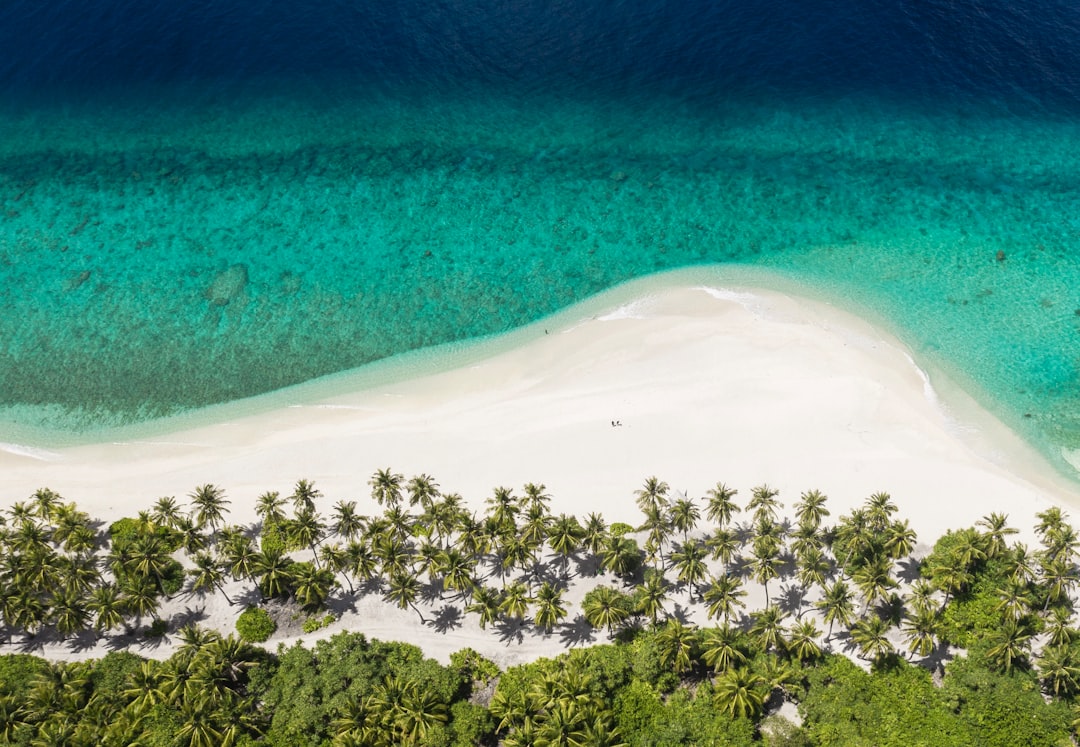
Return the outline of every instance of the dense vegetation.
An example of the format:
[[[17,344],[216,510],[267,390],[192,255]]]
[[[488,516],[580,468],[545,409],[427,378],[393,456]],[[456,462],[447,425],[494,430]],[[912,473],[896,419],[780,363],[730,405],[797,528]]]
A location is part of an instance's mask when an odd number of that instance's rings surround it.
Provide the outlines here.
[[[28,646],[58,637],[80,647],[103,637],[121,649],[136,635],[173,637],[177,649],[162,663],[117,650],[94,662],[60,664],[19,654],[0,657],[0,741],[14,744],[277,745],[363,744],[648,745],[1070,744],[1080,687],[1080,635],[1072,613],[1080,541],[1058,508],[1039,513],[1034,550],[1013,541],[1006,517],[992,513],[972,528],[948,533],[921,560],[913,557],[916,537],[887,494],[879,493],[831,525],[824,494],[804,492],[785,519],[777,492],[760,485],[740,508],[736,492],[719,483],[702,501],[673,495],[665,483],[650,477],[636,496],[643,519],[637,527],[550,513],[543,486],[496,490],[478,515],[423,474],[410,480],[384,469],[370,480],[381,514],[361,517],[354,502],[340,500],[324,518],[315,486],[302,480],[288,499],[271,492],[259,497],[256,526],[229,526],[224,493],[210,484],[195,489],[186,511],[172,498],[160,498],[152,509],[103,527],[47,489],[6,511],[0,533],[0,611],[7,640]],[[423,658],[418,648],[348,634],[272,652],[248,644],[274,632],[264,603],[309,612],[312,631],[333,619],[322,616],[327,602],[372,594],[424,618],[426,607],[458,605],[509,643],[524,631],[561,636],[568,646],[605,635],[614,641],[502,671],[472,651],[458,652],[447,667]],[[165,599],[230,593],[252,607],[237,624],[241,637],[204,629],[188,618],[159,617]],[[801,726],[772,714],[784,700],[797,703]],[[588,590],[577,608],[567,601],[572,589]],[[759,596],[765,604],[750,610],[745,600]]]

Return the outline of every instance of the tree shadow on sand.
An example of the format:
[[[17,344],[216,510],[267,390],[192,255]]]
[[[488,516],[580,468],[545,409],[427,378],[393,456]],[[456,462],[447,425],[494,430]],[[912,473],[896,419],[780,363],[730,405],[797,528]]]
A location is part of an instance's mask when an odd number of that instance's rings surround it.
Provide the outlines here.
[[[458,606],[447,604],[440,609],[428,620],[427,624],[437,632],[444,634],[451,630],[454,630],[462,626],[463,613]]]
[[[526,623],[515,620],[500,620],[492,626],[498,632],[499,640],[509,646],[513,643],[522,644],[524,640],[524,631]]]
[[[591,626],[583,615],[579,614],[572,621],[561,624],[558,628],[560,641],[567,647],[590,644],[595,641],[595,629]]]

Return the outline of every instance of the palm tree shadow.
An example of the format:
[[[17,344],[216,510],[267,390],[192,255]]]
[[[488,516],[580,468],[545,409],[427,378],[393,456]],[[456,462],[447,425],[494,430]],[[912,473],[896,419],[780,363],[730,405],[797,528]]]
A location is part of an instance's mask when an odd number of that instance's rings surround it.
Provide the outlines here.
[[[790,578],[795,575],[797,568],[797,563],[794,556],[790,553],[785,553],[780,556],[780,564],[777,570],[778,577],[782,579]]]
[[[99,641],[98,637],[93,631],[85,630],[80,632],[68,639],[67,646],[68,650],[74,653],[84,652],[95,648]]]
[[[442,599],[442,595],[444,591],[441,579],[435,579],[420,587],[418,594],[418,598],[424,603],[429,605]]]
[[[375,595],[381,595],[384,590],[384,583],[381,577],[375,577],[356,585],[356,595],[360,596]]]
[[[955,656],[948,644],[938,642],[928,656],[914,662],[919,666],[924,668],[935,674],[944,672],[945,665],[953,660]]]
[[[775,605],[788,616],[796,616],[802,609],[805,603],[805,589],[797,584],[792,583],[781,587],[779,595],[773,600]]]
[[[436,632],[444,634],[451,630],[454,630],[462,626],[462,619],[463,615],[461,609],[457,606],[448,604],[439,609],[432,618],[429,619],[428,623]]]
[[[525,623],[514,620],[507,620],[503,619],[495,623],[494,627],[498,632],[500,640],[508,645],[515,642],[522,645],[524,639],[523,630]]]
[[[921,566],[921,562],[915,558],[910,556],[897,562],[897,577],[910,584],[922,578]]]
[[[745,578],[750,575],[751,565],[750,561],[742,555],[733,558],[726,566],[726,572],[731,575],[737,578]]]
[[[593,643],[595,640],[595,631],[583,615],[579,614],[570,622],[564,623],[559,626],[559,637],[564,646],[571,647],[577,645],[584,645]]]
[[[178,630],[183,627],[196,624],[207,618],[207,616],[204,605],[193,609],[190,605],[182,611],[172,616],[169,621],[169,629]]]
[[[601,558],[590,553],[584,556],[574,556],[574,565],[579,576],[586,577],[594,577],[599,575],[602,571],[603,567]]]
[[[669,616],[684,625],[689,623],[689,610],[677,602]]]
[[[234,602],[245,607],[249,607],[258,606],[263,600],[263,596],[256,586],[245,590],[239,594],[233,597]]]

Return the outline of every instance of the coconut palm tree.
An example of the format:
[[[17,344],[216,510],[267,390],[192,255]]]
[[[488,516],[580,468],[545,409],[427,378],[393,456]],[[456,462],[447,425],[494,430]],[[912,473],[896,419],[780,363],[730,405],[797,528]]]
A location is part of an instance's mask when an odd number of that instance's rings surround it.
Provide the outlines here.
[[[106,583],[92,589],[87,604],[87,608],[94,616],[94,627],[98,634],[119,627],[123,622],[123,602],[119,591],[115,585],[110,583]]]
[[[705,540],[706,547],[710,550],[712,559],[720,561],[725,567],[733,561],[741,546],[741,542],[735,531],[722,528],[717,530]]]
[[[883,601],[887,599],[889,594],[897,585],[891,574],[891,564],[886,558],[878,558],[861,566],[853,572],[852,579],[864,597],[865,602],[863,613],[876,601]]]
[[[267,548],[256,555],[251,564],[254,576],[258,579],[259,588],[264,598],[283,597],[291,587],[292,581],[291,567],[295,563],[280,550],[275,548]]]
[[[704,548],[695,541],[680,546],[671,556],[677,576],[679,582],[686,585],[689,591],[690,600],[693,601],[695,588],[708,577],[708,571],[705,561],[707,554]]]
[[[668,586],[663,574],[650,570],[645,573],[643,584],[635,587],[634,596],[634,605],[636,613],[648,616],[654,628],[656,626],[659,616],[664,613],[664,603],[667,598],[667,592]]]
[[[294,563],[290,570],[292,578],[292,594],[305,610],[310,612],[320,609],[325,603],[336,584],[334,573],[330,569],[318,567],[310,563]]]
[[[486,500],[486,504],[489,508],[489,514],[499,527],[513,527],[520,509],[517,499],[513,494],[512,489],[504,487],[496,487],[491,497]]]
[[[205,484],[197,487],[189,496],[194,508],[196,523],[199,528],[209,525],[212,531],[216,531],[218,525],[222,522],[230,501],[226,500],[224,490],[211,484]]]
[[[923,657],[929,656],[936,646],[939,623],[937,612],[930,608],[919,608],[906,617],[903,627],[904,636],[910,653]]]
[[[824,518],[831,514],[826,507],[827,496],[816,489],[801,493],[799,501],[794,504],[796,522],[817,529]]]
[[[1001,555],[1008,549],[1007,537],[1018,533],[1017,529],[1008,526],[1008,515],[994,512],[979,520],[976,525],[985,529],[984,534],[987,556],[990,560]]]
[[[583,529],[582,545],[595,555],[600,553],[606,544],[608,537],[608,532],[607,525],[603,517],[596,513],[590,513],[587,517]]]
[[[186,570],[187,575],[192,578],[191,593],[202,595],[209,591],[219,591],[230,605],[234,604],[225,591],[223,585],[225,574],[219,561],[209,553],[201,552],[194,557],[195,567]]]
[[[1003,584],[998,590],[999,603],[995,609],[1002,614],[1005,619],[1019,620],[1030,613],[1033,600],[1027,584],[1010,579]]]
[[[437,569],[443,579],[444,590],[456,590],[464,599],[476,585],[476,581],[473,575],[475,571],[475,561],[470,558],[455,548],[450,548],[439,554]]]
[[[706,665],[712,667],[715,672],[723,672],[747,662],[747,657],[743,647],[743,637],[739,630],[726,623],[720,627],[707,629],[702,632],[702,658]]]
[[[284,500],[277,491],[270,491],[259,496],[256,501],[256,512],[262,522],[264,527],[268,527],[279,523],[285,519],[284,506]]]
[[[715,487],[708,491],[706,497],[706,518],[717,525],[719,529],[724,529],[729,524],[734,513],[742,511],[732,500],[739,490],[727,487],[723,482],[718,482]]]
[[[565,580],[570,577],[569,568],[570,557],[577,551],[580,546],[585,534],[584,530],[575,517],[564,514],[560,514],[552,523],[548,531],[547,541],[552,550],[559,556],[562,569],[561,577]]]
[[[301,501],[304,505],[297,513],[294,519],[288,523],[287,536],[291,546],[302,546],[310,549],[317,565],[318,563],[318,555],[317,546],[322,541],[326,527],[316,512],[307,508],[306,502]]]
[[[500,606],[502,613],[508,617],[515,620],[520,624],[527,615],[529,605],[532,601],[527,587],[522,582],[515,582],[505,588]]]
[[[778,509],[784,506],[778,499],[779,491],[771,488],[766,484],[753,488],[751,498],[747,505],[747,511],[754,513],[754,523],[761,523],[764,519],[773,524],[776,520]]]
[[[992,644],[987,651],[987,658],[1002,671],[1009,672],[1016,666],[1026,666],[1026,658],[1030,648],[1032,633],[1029,627],[1025,623],[1012,620],[1005,620],[1002,626],[988,636],[988,641]]]
[[[372,496],[379,505],[394,506],[400,503],[402,496],[402,483],[405,477],[401,474],[392,472],[389,468],[377,470],[369,481],[372,491]]]
[[[763,677],[745,668],[736,667],[728,670],[716,680],[714,688],[714,704],[718,709],[727,713],[734,718],[755,718],[762,710],[767,694],[766,690],[767,684]]]
[[[822,550],[811,547],[796,555],[797,569],[797,577],[800,583],[806,588],[814,586],[824,587],[832,570],[832,565]]]
[[[157,499],[151,512],[151,516],[154,522],[162,526],[175,529],[182,515],[180,508],[175,498],[171,496],[168,496]]]
[[[880,662],[894,651],[888,637],[889,623],[875,614],[857,620],[851,630],[852,640],[859,649],[859,657],[869,661]]]
[[[670,667],[675,674],[680,674],[689,670],[692,666],[695,650],[699,644],[699,631],[695,628],[684,624],[677,620],[671,619],[656,633],[656,641],[661,667]]]
[[[538,591],[535,600],[534,624],[548,633],[559,622],[566,617],[567,611],[562,602],[562,591],[553,586],[550,582],[544,582]]]
[[[762,651],[766,652],[771,650],[784,651],[787,643],[784,637],[783,621],[787,615],[775,606],[766,606],[764,609],[751,615],[753,622],[749,632],[755,637]]]
[[[741,581],[736,577],[725,574],[713,579],[709,587],[704,591],[703,599],[708,606],[708,619],[714,619],[720,616],[726,625],[737,608],[744,608],[746,604],[740,600],[747,595],[741,588]]]
[[[625,595],[610,586],[597,586],[587,593],[583,601],[582,610],[587,621],[594,628],[606,627],[609,635],[613,634],[614,627],[624,622],[630,615],[632,607],[630,599]]]
[[[1059,697],[1070,697],[1080,692],[1080,664],[1074,649],[1069,646],[1048,646],[1043,649],[1042,655],[1037,662],[1039,675],[1047,692]]]
[[[82,632],[89,626],[90,613],[81,596],[69,588],[61,591],[52,599],[52,621],[62,638]]]
[[[845,581],[839,580],[824,589],[824,597],[814,605],[822,612],[824,622],[830,626],[825,640],[827,644],[832,638],[834,624],[838,622],[845,627],[850,625],[854,618],[854,611],[852,595]]]
[[[426,620],[415,604],[419,591],[419,582],[414,574],[407,572],[395,572],[390,576],[385,598],[402,609],[410,607],[417,613],[422,624],[426,624]]]
[[[466,612],[477,614],[481,629],[486,629],[487,625],[496,622],[501,612],[502,595],[496,590],[481,584],[472,589],[472,601],[466,608]]]
[[[701,517],[701,512],[695,501],[685,496],[674,501],[669,509],[669,522],[674,529],[683,533],[683,544],[687,544],[688,532],[693,531]]]
[[[364,526],[363,518],[357,512],[357,505],[355,501],[339,500],[333,507],[331,518],[331,525],[334,533],[346,542],[352,541],[362,534]]]
[[[428,510],[440,494],[439,484],[429,475],[423,473],[410,478],[405,488],[408,495],[409,507],[420,505],[421,510]]]
[[[890,558],[899,559],[909,556],[915,548],[917,537],[915,531],[910,527],[909,522],[905,520],[892,522],[885,531],[883,549]]]
[[[820,656],[822,651],[817,641],[821,634],[813,620],[805,620],[794,623],[789,630],[788,651],[799,661],[813,660]]]
[[[672,528],[666,511],[659,505],[648,504],[642,509],[646,518],[637,531],[647,531],[646,548],[649,559],[653,561],[657,570],[661,570],[665,564],[663,548],[670,536]]]
[[[666,509],[668,504],[667,496],[670,489],[669,485],[654,476],[650,476],[645,481],[642,488],[635,492],[636,500],[638,507],[643,513],[647,513],[649,508]]]
[[[641,566],[642,556],[636,542],[628,537],[611,535],[603,548],[602,561],[604,568],[618,576],[625,578],[632,576]]]

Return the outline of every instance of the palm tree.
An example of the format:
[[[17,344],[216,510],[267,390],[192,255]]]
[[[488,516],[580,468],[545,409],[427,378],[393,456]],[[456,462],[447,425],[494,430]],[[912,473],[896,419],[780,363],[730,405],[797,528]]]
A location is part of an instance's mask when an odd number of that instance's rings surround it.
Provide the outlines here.
[[[496,590],[483,585],[478,585],[472,589],[472,602],[466,608],[466,613],[474,613],[478,615],[481,629],[486,629],[487,624],[493,623],[498,619],[501,609],[502,595]]]
[[[883,548],[890,558],[897,559],[907,557],[913,552],[917,539],[915,531],[910,527],[909,522],[905,520],[892,522],[884,533],[884,543]]]
[[[821,634],[813,620],[806,620],[795,623],[789,630],[788,651],[800,661],[816,659],[822,652],[817,640]]]
[[[335,534],[347,542],[353,541],[362,533],[364,525],[362,518],[357,512],[356,501],[339,500],[333,508],[332,519],[332,526]]]
[[[534,624],[548,632],[559,622],[566,617],[567,611],[562,602],[562,591],[558,589],[548,582],[544,582],[537,593],[535,601],[536,607],[534,615]]]
[[[766,485],[762,485],[753,488],[751,500],[747,503],[747,510],[754,512],[754,523],[761,523],[764,518],[771,522],[776,522],[778,509],[783,505],[777,499],[780,492]]]
[[[903,628],[904,635],[910,653],[923,657],[929,656],[933,651],[936,645],[939,624],[937,612],[929,607],[918,609],[906,618]]]
[[[722,482],[718,482],[715,487],[709,490],[706,497],[707,502],[706,515],[709,520],[717,524],[720,529],[725,528],[730,522],[733,514],[742,511],[732,500],[739,490],[729,488]]]
[[[260,590],[264,598],[283,597],[290,587],[292,582],[291,568],[293,561],[284,555],[279,549],[268,548],[257,554],[252,563],[252,568],[255,576],[258,580]]]
[[[717,708],[728,713],[732,718],[755,718],[762,710],[766,695],[765,688],[767,684],[763,677],[745,668],[731,668],[717,679],[714,689],[714,702]]]
[[[720,528],[705,540],[706,545],[711,552],[712,559],[721,561],[725,567],[731,563],[741,546],[738,535],[732,530]]]
[[[293,587],[292,593],[295,599],[308,611],[316,610],[322,607],[336,584],[333,571],[325,568],[320,568],[310,563],[294,563],[290,569]]]
[[[92,589],[87,604],[87,608],[94,616],[94,629],[99,633],[119,627],[123,622],[123,604],[121,596],[116,586],[112,584],[106,583]]]
[[[766,606],[764,609],[752,615],[753,623],[749,631],[751,635],[756,637],[762,651],[776,650],[783,651],[787,645],[783,635],[783,622],[786,616],[780,609],[774,606]]]
[[[797,555],[797,578],[804,588],[815,586],[823,587],[832,569],[830,562],[821,549],[809,548]]]
[[[527,614],[529,605],[531,601],[527,587],[522,582],[515,582],[504,590],[503,598],[499,609],[508,617],[517,620],[519,624],[523,621]]]
[[[513,526],[520,509],[511,489],[504,487],[496,487],[492,496],[485,501],[490,508],[490,515],[499,527]]]
[[[677,572],[679,582],[686,585],[689,590],[690,600],[693,601],[694,591],[697,585],[706,579],[708,572],[705,560],[707,554],[702,546],[696,542],[691,542],[683,545],[672,554],[673,565]]]
[[[199,527],[210,525],[212,531],[216,531],[217,527],[222,521],[226,511],[225,507],[231,502],[226,500],[224,491],[220,488],[211,484],[204,484],[196,488],[189,496],[196,511],[195,515],[196,523]]]
[[[257,498],[255,511],[262,521],[264,527],[268,527],[281,522],[285,518],[285,514],[283,510],[284,502],[277,491],[265,492]]]
[[[859,619],[852,628],[851,633],[852,641],[859,647],[859,657],[869,661],[881,661],[894,651],[887,635],[890,626],[888,622],[876,615],[871,616]]]
[[[886,558],[878,558],[857,568],[852,575],[852,580],[859,588],[865,599],[864,614],[871,604],[877,601],[883,601],[888,598],[888,593],[898,585],[891,575],[891,565]]]
[[[230,605],[234,604],[223,588],[224,572],[217,559],[205,551],[195,556],[195,567],[187,570],[187,574],[193,579],[191,592],[197,594],[204,594],[208,591],[218,590]]]
[[[137,714],[145,713],[157,705],[163,703],[167,700],[166,694],[160,685],[161,680],[159,670],[161,665],[153,660],[144,660],[137,669],[131,672],[128,676],[127,686],[122,692],[123,697],[129,701],[129,707]]]
[[[794,504],[796,521],[801,525],[816,528],[820,526],[822,519],[831,514],[825,506],[828,497],[818,490],[814,489],[802,493],[799,500]]]
[[[410,507],[419,505],[422,510],[428,510],[440,494],[439,485],[430,475],[422,474],[411,477],[406,487]]]
[[[667,583],[662,574],[651,570],[645,573],[644,583],[636,587],[634,593],[635,611],[648,617],[655,628],[659,615],[664,612],[664,602],[667,597]]]
[[[724,672],[731,668],[745,663],[747,658],[742,648],[742,637],[739,631],[725,623],[722,627],[706,629],[703,633],[702,640],[702,658],[706,665],[712,667],[715,672]]]
[[[569,559],[579,548],[585,533],[575,517],[564,514],[560,514],[552,523],[548,531],[547,541],[552,550],[561,558],[562,576],[564,580],[569,578]]]
[[[656,476],[651,476],[646,479],[641,489],[635,491],[636,501],[640,510],[644,513],[650,508],[666,509],[668,502],[667,495],[670,488],[668,484],[660,480]]]
[[[713,619],[720,616],[726,625],[737,608],[745,607],[745,603],[740,598],[746,596],[746,592],[741,589],[740,579],[726,574],[714,579],[704,594],[704,601],[709,605],[708,612],[708,618]]]
[[[763,585],[766,599],[766,605],[769,604],[768,588],[767,583],[779,575],[780,557],[779,558],[780,547],[779,542],[771,539],[767,539],[759,535],[754,542],[752,550],[752,573],[755,580]]]
[[[659,505],[647,504],[643,509],[645,520],[637,531],[647,531],[646,548],[650,559],[654,562],[659,561],[658,570],[664,565],[663,547],[669,537],[672,528],[666,511]]]
[[[582,610],[587,621],[594,628],[606,627],[609,635],[613,634],[614,626],[622,623],[629,617],[631,610],[630,600],[623,594],[611,587],[605,586],[597,586],[585,595],[582,606]]]
[[[1008,579],[998,591],[999,603],[996,608],[1006,619],[1019,620],[1031,612],[1032,598],[1027,584]]]
[[[677,620],[671,619],[656,633],[656,641],[661,667],[670,667],[675,674],[680,674],[690,669],[692,665],[694,649],[699,645],[699,634],[696,628],[684,624]]]
[[[447,707],[430,688],[424,687],[415,682],[408,682],[405,686],[400,699],[400,703],[395,720],[396,731],[405,745],[427,744],[428,736],[437,725],[448,721]]]
[[[987,652],[988,659],[1001,670],[1009,673],[1015,666],[1025,664],[1032,634],[1029,628],[1023,623],[1013,620],[1005,620],[1002,626],[988,636],[991,645]]]
[[[701,517],[701,511],[693,500],[684,496],[676,500],[671,506],[669,513],[669,522],[674,529],[683,533],[683,544],[687,542],[688,533],[694,529]]]
[[[400,503],[402,496],[401,492],[404,475],[397,473],[393,473],[390,468],[377,470],[369,481],[372,491],[372,496],[379,505],[394,506]]]
[[[838,622],[845,627],[851,624],[854,617],[854,610],[851,593],[844,581],[838,580],[824,590],[824,597],[814,605],[823,613],[824,622],[829,623],[829,630],[825,640],[827,644],[832,639],[833,625]]]
[[[625,578],[630,577],[640,568],[642,557],[636,542],[628,537],[611,535],[608,539],[603,550],[602,559],[603,567],[618,576]]]
[[[415,604],[416,599],[419,593],[419,583],[415,575],[405,572],[397,572],[390,576],[387,592],[385,595],[386,599],[394,603],[401,609],[411,607],[418,615],[422,624],[426,624],[426,620]]]
[[[977,526],[986,528],[983,534],[986,541],[986,549],[987,557],[991,559],[1000,556],[1007,548],[1006,536],[1017,534],[1018,530],[1007,525],[1008,514],[992,513],[975,522]]]
[[[451,589],[459,592],[462,599],[468,595],[476,584],[473,574],[475,570],[475,563],[463,553],[454,548],[450,548],[439,554],[437,570],[442,575],[444,590]]]
[[[157,524],[175,529],[182,515],[175,498],[171,496],[158,498],[151,512],[151,516]]]
[[[593,554],[597,554],[602,550],[606,543],[608,538],[608,532],[606,523],[602,516],[596,513],[590,513],[587,518],[583,530],[582,544]]]
[[[61,590],[52,600],[52,620],[62,638],[79,633],[88,627],[90,616],[88,609],[79,594],[72,590]]]
[[[1068,646],[1048,646],[1042,651],[1042,656],[1037,662],[1040,677],[1047,691],[1058,697],[1070,697],[1080,691],[1080,666],[1073,648]]]
[[[346,549],[349,571],[360,582],[372,581],[376,576],[378,568],[378,561],[369,544],[363,540],[355,540],[350,542]]]
[[[526,509],[541,507],[547,514],[551,497],[546,491],[546,486],[542,484],[527,483],[523,488],[523,500]]]
[[[318,560],[317,545],[321,542],[325,528],[318,515],[314,510],[307,510],[306,505],[297,513],[295,519],[288,524],[288,540],[295,546],[301,546],[310,548],[317,564]]]
[[[319,558],[323,567],[335,575],[340,574],[348,585],[350,594],[355,594],[355,589],[349,574],[351,567],[351,560],[346,550],[338,543],[322,545],[319,551]]]

